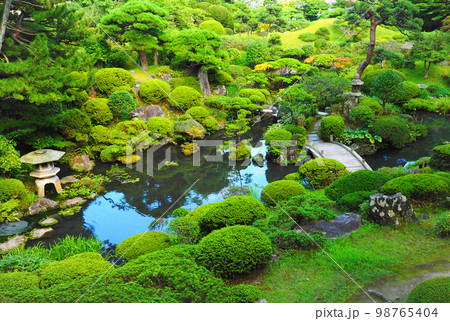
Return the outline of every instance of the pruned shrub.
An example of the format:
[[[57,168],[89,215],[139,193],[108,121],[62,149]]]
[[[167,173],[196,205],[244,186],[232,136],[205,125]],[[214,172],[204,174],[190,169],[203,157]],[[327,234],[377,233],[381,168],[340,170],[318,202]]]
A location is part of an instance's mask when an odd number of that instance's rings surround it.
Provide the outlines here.
[[[179,86],[172,91],[169,101],[171,106],[179,108],[183,110],[187,110],[192,107],[200,105],[202,96],[198,91],[190,87],[184,86]]]
[[[247,50],[246,61],[247,65],[251,67],[252,69],[255,65],[260,64],[266,62],[269,56],[269,49],[265,43],[261,41],[255,41],[249,46]]]
[[[5,296],[8,292],[21,291],[28,289],[39,289],[40,278],[36,274],[28,272],[11,272],[9,273],[0,273],[0,297]]]
[[[224,277],[230,277],[241,274],[248,273],[255,269],[261,267],[268,262],[272,253],[272,247],[269,238],[262,232],[255,227],[238,225],[224,228],[213,232],[202,239],[198,245],[198,260],[200,264],[215,272],[217,274]]]
[[[66,283],[75,280],[80,279],[86,276],[105,272],[114,266],[107,261],[98,253],[82,253],[70,257],[61,261],[51,263],[40,268],[37,271],[41,281],[41,286],[45,288],[54,286],[62,283]]]
[[[436,105],[434,101],[425,99],[417,98],[409,100],[406,104],[402,105],[404,109],[408,110],[417,111],[417,110],[422,111],[427,111],[434,112],[435,108]]]
[[[442,237],[450,237],[450,210],[446,212],[441,214],[436,218],[434,225],[434,231],[437,236]]]
[[[124,147],[116,145],[109,145],[101,151],[100,156],[100,158],[102,162],[115,162],[119,157],[124,156],[126,151]]]
[[[241,66],[235,65],[230,65],[227,69],[227,73],[233,77],[235,79],[238,77],[244,77],[245,75]]]
[[[78,109],[69,109],[58,116],[59,126],[61,132],[69,139],[74,139],[80,142],[84,142],[88,140],[88,135],[92,128],[92,124],[91,120],[88,115],[87,115]]]
[[[375,69],[377,70],[373,70],[364,72],[361,79],[364,83],[361,87],[361,89],[364,93],[369,94],[371,90],[373,82],[374,82],[378,75],[379,75],[386,72],[386,69]],[[402,72],[395,70],[391,70],[403,79],[403,81],[406,81],[406,76]]]
[[[287,147],[291,145],[292,133],[286,130],[287,129],[278,128],[274,128],[276,129],[271,129],[266,133],[265,138],[266,142],[269,147],[268,149],[269,153],[270,153],[275,156],[279,156],[280,154],[280,149],[284,147]]]
[[[245,98],[249,98],[251,101],[250,97],[254,96],[258,96],[261,101],[265,101],[265,96],[260,89],[243,89],[239,91],[239,96]]]
[[[148,231],[150,232],[146,232],[131,236],[125,240],[116,247],[116,256],[122,257],[128,261],[132,260],[142,255],[167,248],[171,245],[168,235],[162,232]]]
[[[208,21],[203,21],[199,26],[200,29],[204,29],[212,31],[220,35],[224,35],[226,34],[225,29],[221,23],[215,20],[206,20]]]
[[[326,142],[330,141],[330,136],[333,135],[333,139],[336,140],[340,138],[345,128],[345,124],[343,118],[339,116],[327,116],[322,119],[319,130],[319,134],[322,140]]]
[[[87,115],[91,119],[92,123],[102,125],[108,124],[113,118],[113,115],[108,105],[109,100],[102,98],[95,98],[88,101],[82,106],[81,111]]]
[[[282,205],[282,207],[285,213],[289,213],[289,216],[293,219],[298,223],[301,223],[307,221],[317,221],[321,219],[329,220],[335,217],[336,213],[333,209],[334,202],[324,196],[312,194],[306,194],[304,195],[298,195],[291,198]]]
[[[201,92],[201,88],[198,77],[173,77],[169,82],[169,83],[173,88],[174,89],[181,86],[185,86],[190,87],[198,91],[199,92]]]
[[[372,125],[375,119],[375,112],[370,107],[364,106],[357,106],[351,110],[349,114],[349,118],[356,124],[364,127],[368,127]]]
[[[327,41],[330,40],[330,32],[328,28],[324,26],[322,26],[316,30],[314,34],[318,37],[323,39]]]
[[[206,234],[210,232],[227,226],[240,225],[250,225],[255,221],[266,217],[266,208],[257,200],[250,196],[234,196],[224,200],[224,201],[217,203],[199,218],[200,229]]]
[[[298,38],[303,41],[306,42],[313,42],[317,40],[318,36],[312,33],[306,32],[308,33],[303,33],[299,34]]]
[[[151,117],[147,122],[147,128],[149,131],[149,136],[166,137],[172,137],[174,133],[174,125],[172,121],[164,117]]]
[[[444,178],[438,175],[432,174],[412,174],[396,178],[389,181],[382,187],[381,192],[388,195],[399,193],[401,193],[411,200],[422,201],[436,201],[444,199],[449,195],[450,187],[448,181]]]
[[[210,114],[208,110],[203,107],[193,107],[186,111],[186,113],[189,115],[195,120],[201,123],[203,123],[205,120]]]
[[[299,168],[299,172],[302,177],[306,178],[311,185],[316,189],[321,189],[326,187],[335,181],[339,178],[344,176],[349,173],[345,166],[341,163],[333,159],[320,158],[318,159],[313,159],[309,161],[304,164]]]
[[[146,123],[141,120],[126,120],[128,121],[124,121],[117,123],[116,128],[116,129],[121,131],[129,135],[136,135],[142,132],[147,129],[147,127]]]
[[[95,77],[95,85],[98,91],[105,95],[108,95],[113,92],[116,87],[126,86],[133,87],[136,83],[136,81],[132,74],[128,71],[120,68],[105,68],[96,72]]]
[[[449,171],[450,169],[450,143],[445,143],[447,144],[440,145],[433,148],[432,153],[430,160],[430,166],[438,170],[443,171]]]
[[[409,130],[405,122],[400,118],[396,116],[384,116],[377,118],[371,130],[371,134],[381,136],[383,144],[384,144],[390,147],[401,148],[411,141],[410,134]]]
[[[310,44],[306,44],[304,45],[303,45],[301,49],[303,50],[304,54],[304,56],[309,57],[313,55],[314,51],[314,46]]]
[[[300,180],[300,176],[299,173],[289,173],[291,174],[287,174],[283,179],[285,180],[289,180],[298,181]]]
[[[136,105],[135,101],[132,96],[128,92],[124,91],[116,91],[111,94],[108,101],[108,105],[114,117],[121,120],[127,119],[130,113],[135,109]]]
[[[294,196],[300,195],[305,193],[305,188],[299,183],[292,180],[288,180],[283,180],[275,181],[270,183],[264,187],[261,193],[261,200],[265,202],[268,206],[276,206],[278,202],[282,201],[287,200]]]
[[[139,91],[139,95],[142,100],[146,103],[150,104],[155,102],[155,104],[167,101],[170,94],[170,85],[163,81],[158,79],[153,80],[144,82],[140,84]]]
[[[387,174],[368,170],[359,170],[338,179],[327,187],[325,190],[325,195],[334,201],[338,201],[344,196],[351,193],[361,191],[369,192],[374,190],[379,191],[383,185],[392,178]]]
[[[228,73],[224,71],[220,70],[210,74],[210,81],[213,83],[217,84],[228,85],[232,84],[234,80],[232,76]]]
[[[423,282],[417,285],[409,294],[407,299],[407,303],[448,303],[450,300],[450,294],[449,290],[450,286],[450,277],[438,277]]]
[[[5,202],[9,200],[14,198],[21,199],[25,197],[28,193],[28,192],[24,185],[20,180],[14,179],[0,179],[0,202]]]
[[[214,117],[210,116],[203,121],[203,124],[206,129],[208,133],[215,131],[219,129],[219,124],[217,120]]]
[[[400,102],[405,103],[418,96],[420,88],[419,89],[418,85],[413,82],[409,81],[405,81],[403,82],[404,90],[404,95],[401,97]]]
[[[374,99],[369,97],[362,97],[359,99],[359,103],[358,106],[362,106],[371,108],[374,112],[377,115],[381,114],[383,110],[382,111],[382,107],[380,103]]]
[[[357,211],[360,209],[360,205],[364,202],[368,200],[369,200],[370,195],[372,195],[378,192],[379,191],[374,190],[372,191],[358,191],[344,195],[339,201],[338,203],[340,207],[347,211]]]

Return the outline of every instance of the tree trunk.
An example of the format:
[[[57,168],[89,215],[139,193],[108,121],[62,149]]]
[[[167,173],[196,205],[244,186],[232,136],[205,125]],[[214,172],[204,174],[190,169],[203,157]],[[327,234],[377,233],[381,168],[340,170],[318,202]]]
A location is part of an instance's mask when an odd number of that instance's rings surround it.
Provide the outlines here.
[[[368,49],[367,54],[365,59],[358,67],[354,79],[361,79],[362,74],[368,65],[369,65],[374,54],[375,45],[376,39],[376,31],[377,25],[375,13],[372,9],[368,12],[370,15],[370,41],[368,44]]]
[[[248,29],[247,32],[247,36],[250,37],[250,31],[252,30]]]
[[[381,69],[384,69],[384,58],[381,62]]]
[[[242,25],[240,25],[239,28],[239,36],[242,37]]]
[[[159,52],[156,48],[154,51],[154,65],[157,67],[158,66]]]
[[[139,50],[137,51],[140,57],[141,62],[141,66],[144,71],[147,70],[148,70],[148,63],[146,54],[144,50]]]
[[[209,82],[208,78],[208,74],[206,70],[202,67],[203,68],[200,68],[198,75],[200,83],[201,89],[205,97],[207,97],[212,96],[210,83]]]
[[[271,24],[268,25],[267,33],[267,37],[269,37]]]
[[[3,8],[0,25],[0,51],[1,51],[4,38],[6,31],[8,18],[9,16],[11,5],[12,0],[4,0],[3,3]]]
[[[428,62],[428,68],[426,65],[426,60],[425,62],[425,74],[424,79],[427,79],[428,78],[429,70],[431,66],[431,62]]]

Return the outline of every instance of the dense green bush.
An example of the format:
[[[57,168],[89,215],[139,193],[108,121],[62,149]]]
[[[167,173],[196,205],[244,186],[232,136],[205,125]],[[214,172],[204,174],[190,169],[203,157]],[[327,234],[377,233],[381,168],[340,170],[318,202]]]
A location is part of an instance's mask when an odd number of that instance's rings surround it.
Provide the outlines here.
[[[23,199],[29,193],[22,182],[16,179],[0,179],[0,202],[5,202],[13,198]]]
[[[430,166],[438,170],[443,171],[449,171],[450,169],[450,143],[445,143],[447,144],[440,145],[433,148],[432,153],[430,160]]]
[[[384,116],[377,118],[371,130],[371,134],[381,136],[383,144],[396,148],[401,148],[411,141],[410,134],[407,124],[400,118],[396,116]]]
[[[141,120],[128,120],[117,123],[116,128],[116,129],[129,135],[136,135],[147,129],[147,127],[146,123]]]
[[[433,97],[442,97],[449,96],[450,94],[447,89],[444,88],[434,84],[432,85],[431,85],[427,88],[426,88],[429,93],[433,95]]]
[[[292,197],[282,205],[283,209],[285,213],[289,213],[289,216],[293,219],[298,223],[301,223],[307,221],[316,221],[322,219],[329,220],[335,217],[336,213],[333,209],[334,202],[324,196],[312,194],[305,194]]]
[[[435,102],[429,100],[418,98],[409,100],[406,104],[402,105],[406,110],[410,110],[415,111],[419,110],[424,111],[429,111],[433,112],[435,108]]]
[[[302,136],[306,135],[306,131],[305,127],[301,126],[294,125],[292,124],[287,124],[289,125],[284,125],[283,128],[284,129],[290,132],[294,135]]]
[[[316,189],[321,189],[326,187],[339,178],[348,174],[348,171],[343,164],[335,160],[331,159],[323,158],[313,159],[309,161],[304,164],[299,168],[299,172],[301,176],[306,178],[311,185]]]
[[[446,212],[441,214],[436,218],[434,225],[434,231],[437,236],[442,237],[449,237],[450,235],[450,210]]]
[[[149,231],[141,234],[134,235],[128,238],[116,247],[116,256],[122,257],[128,261],[132,260],[142,255],[167,248],[171,245],[168,235],[162,232]]]
[[[236,302],[249,303],[253,303],[262,298],[262,294],[260,290],[256,286],[252,285],[243,284],[239,284],[234,286],[230,288],[228,295],[228,299],[227,302]]]
[[[151,117],[147,122],[147,128],[149,131],[149,135],[153,136],[154,135],[160,137],[169,137],[173,136],[174,132],[174,125],[172,121],[164,117]]]
[[[206,211],[199,219],[200,229],[206,234],[210,232],[227,226],[240,225],[251,225],[254,221],[266,217],[266,208],[257,200],[250,196],[234,196],[224,200],[224,201],[217,203]]]
[[[291,145],[292,133],[286,130],[287,129],[278,128],[274,128],[276,129],[271,129],[266,133],[265,137],[266,143],[269,147],[268,149],[269,153],[270,153],[275,156],[279,156],[280,154],[280,148],[285,147],[287,147]]]
[[[370,107],[364,106],[357,106],[351,110],[349,114],[349,118],[355,123],[359,125],[364,127],[368,127],[372,125],[375,119],[375,112]]]
[[[238,77],[244,77],[245,75],[241,66],[235,65],[231,65],[226,69],[227,73],[233,77],[235,79]]]
[[[186,111],[186,113],[189,115],[195,120],[201,123],[203,123],[205,120],[210,114],[208,110],[203,107],[193,107]]]
[[[291,48],[286,50],[285,50],[282,55],[282,58],[291,58],[299,60],[305,55],[305,52],[300,48]]]
[[[404,88],[404,94],[400,101],[400,102],[405,103],[418,96],[420,88],[419,89],[418,85],[413,82],[409,81],[405,81],[403,82]]]
[[[299,183],[295,181],[291,180],[281,180],[275,181],[270,183],[264,187],[261,193],[261,200],[265,202],[268,206],[276,206],[278,202],[290,199],[293,195],[294,196],[300,195],[305,193],[305,188]]]
[[[84,142],[88,140],[88,135],[92,128],[92,124],[91,120],[88,115],[82,112],[78,109],[69,109],[61,114],[58,118],[59,122],[59,127],[62,133],[69,139],[74,139],[77,141],[82,141]]]
[[[288,174],[282,179],[287,180],[299,181],[301,179],[299,173],[292,173]]]
[[[80,110],[88,116],[91,120],[93,124],[104,125],[108,123],[113,119],[113,115],[108,105],[109,100],[102,98],[95,98],[90,100],[84,104]]]
[[[102,162],[114,162],[121,156],[125,155],[126,151],[124,147],[116,145],[109,145],[101,151],[100,156],[100,158]]]
[[[368,107],[372,109],[376,115],[378,115],[382,113],[382,107],[380,103],[374,99],[369,97],[362,97],[359,99],[359,103],[358,106],[363,106]]]
[[[153,80],[144,82],[140,84],[139,91],[139,96],[145,103],[152,104],[152,103],[156,104],[167,101],[168,97],[170,94],[170,88],[169,84],[163,81],[158,79]]]
[[[128,118],[129,114],[135,109],[136,105],[135,101],[132,96],[128,92],[124,91],[115,91],[110,96],[108,101],[108,105],[112,113],[115,118],[123,120]]]
[[[315,31],[315,35],[328,41],[330,38],[330,32],[328,28],[324,26],[322,26]]]
[[[303,45],[301,49],[303,50],[304,54],[304,56],[308,57],[312,56],[312,55],[314,52],[314,46],[310,44],[307,44]]]
[[[369,192],[375,190],[379,191],[385,183],[391,179],[391,178],[388,174],[367,170],[360,170],[349,174],[337,180],[328,186],[325,191],[325,195],[334,201],[338,201],[344,196],[351,193],[361,191]]]
[[[450,300],[450,294],[449,290],[450,286],[450,277],[438,277],[423,282],[419,284],[412,290],[408,296],[407,301],[409,303],[448,303]]]
[[[33,273],[27,272],[12,272],[8,273],[0,273],[0,297],[1,297],[9,292],[20,291],[27,289],[38,289],[40,280],[38,276]]]
[[[412,174],[393,179],[389,181],[382,187],[381,192],[388,195],[399,193],[401,193],[411,200],[424,201],[435,201],[444,199],[449,195],[450,187],[448,181],[443,177],[433,174]]]
[[[208,21],[203,21],[199,26],[200,29],[206,29],[214,32],[217,34],[221,35],[225,35],[226,34],[225,29],[221,23],[215,20],[206,20]]]
[[[203,265],[217,274],[226,277],[231,277],[240,274],[248,273],[255,269],[260,267],[268,262],[272,253],[272,247],[269,238],[262,232],[254,227],[238,225],[224,228],[213,232],[202,239],[198,245],[198,261]]]
[[[198,91],[190,87],[184,86],[179,86],[172,91],[169,101],[171,106],[179,108],[185,110],[187,110],[192,107],[200,105],[202,96]]]
[[[315,49],[319,51],[320,52],[327,47],[328,47],[328,43],[325,39],[319,38],[321,39],[317,39],[314,43],[314,45]]]
[[[379,75],[386,72],[386,69],[377,69],[373,70],[364,72],[361,79],[364,83],[361,87],[361,89],[364,93],[369,94],[370,94],[373,82],[374,82],[378,75]],[[391,70],[394,72],[404,80],[402,81],[406,81],[406,76],[402,72],[395,70]]]
[[[333,140],[338,140],[342,134],[345,128],[345,124],[343,118],[339,116],[327,116],[322,119],[319,130],[319,134],[322,140],[327,142],[330,141],[330,135],[333,135]]]
[[[45,288],[54,286],[58,284],[64,283],[81,278],[86,276],[105,272],[114,266],[107,261],[98,253],[82,253],[70,257],[64,260],[57,262],[53,262],[38,269],[37,272],[41,280],[41,286]]]
[[[190,87],[198,91],[199,92],[201,92],[201,88],[198,77],[173,77],[169,82],[169,83],[173,88],[174,89],[181,86],[185,86]]]
[[[113,92],[116,87],[126,86],[133,87],[136,83],[136,81],[132,74],[128,71],[120,68],[105,68],[96,72],[95,77],[95,85],[98,90],[103,94],[108,95]]]
[[[261,90],[257,89],[243,89],[239,91],[239,96],[245,98],[249,98],[253,96],[258,96],[263,101],[265,101],[265,97],[266,98],[264,94]]]
[[[306,42],[312,42],[316,41],[318,37],[315,34],[307,32],[308,33],[303,33],[299,34],[298,38],[303,41]]]
[[[210,75],[210,80],[212,83],[224,85],[229,85],[233,83],[234,81],[233,77],[225,71],[219,70]]]
[[[267,46],[264,42],[260,41],[255,41],[249,46],[247,50],[246,61],[247,65],[251,67],[252,69],[255,65],[260,64],[266,62],[269,56],[269,50]]]
[[[215,131],[219,129],[219,124],[217,120],[214,117],[210,116],[203,121],[203,124],[207,131],[210,132]]]
[[[344,195],[339,201],[338,203],[340,207],[347,211],[357,211],[360,209],[360,205],[364,202],[368,200],[369,200],[370,195],[372,195],[378,192],[379,191],[374,190],[372,191],[358,191]]]
[[[191,215],[184,215],[186,216],[176,217],[170,221],[168,231],[174,244],[194,244],[198,243],[202,236],[202,233],[200,227],[199,222],[197,218]]]

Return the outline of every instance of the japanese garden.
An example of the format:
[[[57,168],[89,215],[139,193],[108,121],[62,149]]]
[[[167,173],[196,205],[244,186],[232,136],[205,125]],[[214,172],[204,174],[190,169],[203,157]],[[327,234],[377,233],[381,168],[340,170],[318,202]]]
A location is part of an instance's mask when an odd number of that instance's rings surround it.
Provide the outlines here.
[[[0,0],[0,303],[334,303],[450,303],[450,8],[445,0],[83,0]]]

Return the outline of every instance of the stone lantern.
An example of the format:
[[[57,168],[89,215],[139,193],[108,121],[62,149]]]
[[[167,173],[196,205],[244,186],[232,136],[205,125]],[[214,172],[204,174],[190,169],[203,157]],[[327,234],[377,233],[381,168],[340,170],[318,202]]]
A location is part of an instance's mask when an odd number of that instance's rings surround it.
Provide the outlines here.
[[[355,74],[355,78],[352,81],[352,87],[351,96],[355,97],[359,97],[362,96],[360,89],[360,88],[364,83],[361,79],[357,78]]]
[[[56,175],[60,170],[60,168],[54,166],[54,162],[59,160],[65,153],[65,152],[48,149],[41,149],[32,152],[25,155],[20,158],[21,162],[31,164],[33,165],[34,169],[30,174],[30,176],[36,178],[35,182],[38,189],[38,193],[39,197],[45,197],[45,185],[50,183],[54,185],[58,193],[62,193],[62,189],[59,177]]]

